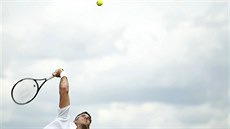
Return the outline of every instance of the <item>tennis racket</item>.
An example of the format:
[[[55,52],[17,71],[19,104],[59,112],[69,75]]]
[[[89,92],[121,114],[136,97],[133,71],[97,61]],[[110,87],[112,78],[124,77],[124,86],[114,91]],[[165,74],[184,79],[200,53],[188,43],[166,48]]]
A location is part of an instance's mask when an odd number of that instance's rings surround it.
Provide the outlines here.
[[[49,80],[53,78],[55,76],[52,76],[52,77],[40,79],[26,78],[20,80],[16,83],[15,84],[12,89],[11,92],[11,96],[14,102],[19,105],[23,105],[27,104],[33,100],[34,100],[34,99],[37,95],[42,86]],[[38,82],[40,82],[40,86],[39,84]]]

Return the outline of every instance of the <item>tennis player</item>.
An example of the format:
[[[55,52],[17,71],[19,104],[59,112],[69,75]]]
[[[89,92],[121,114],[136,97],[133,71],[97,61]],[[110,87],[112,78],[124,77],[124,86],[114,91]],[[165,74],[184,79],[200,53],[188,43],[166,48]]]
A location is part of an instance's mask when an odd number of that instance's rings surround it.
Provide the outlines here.
[[[57,116],[51,123],[47,125],[44,129],[90,129],[90,125],[92,121],[91,118],[90,114],[86,112],[83,112],[77,115],[75,119],[72,121],[69,120],[70,118],[69,114],[70,106],[69,90],[69,86],[66,72],[61,68],[58,68],[53,74],[54,77],[58,77],[62,79],[60,79],[59,88],[59,93],[60,97],[59,104],[59,108]]]

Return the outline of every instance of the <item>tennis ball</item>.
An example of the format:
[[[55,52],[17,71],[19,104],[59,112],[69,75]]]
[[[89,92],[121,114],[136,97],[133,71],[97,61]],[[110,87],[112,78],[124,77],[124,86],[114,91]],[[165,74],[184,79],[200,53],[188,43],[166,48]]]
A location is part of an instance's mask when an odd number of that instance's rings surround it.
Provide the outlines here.
[[[103,0],[97,0],[97,4],[98,6],[102,6],[103,2]]]

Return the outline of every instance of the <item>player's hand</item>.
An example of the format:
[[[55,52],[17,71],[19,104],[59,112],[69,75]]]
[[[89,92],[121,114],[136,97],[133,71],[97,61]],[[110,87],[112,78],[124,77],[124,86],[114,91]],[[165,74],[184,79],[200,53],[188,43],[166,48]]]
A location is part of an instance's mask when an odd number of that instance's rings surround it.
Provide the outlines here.
[[[65,70],[62,68],[57,69],[54,73],[53,71],[52,75],[55,77],[60,77],[61,72]]]

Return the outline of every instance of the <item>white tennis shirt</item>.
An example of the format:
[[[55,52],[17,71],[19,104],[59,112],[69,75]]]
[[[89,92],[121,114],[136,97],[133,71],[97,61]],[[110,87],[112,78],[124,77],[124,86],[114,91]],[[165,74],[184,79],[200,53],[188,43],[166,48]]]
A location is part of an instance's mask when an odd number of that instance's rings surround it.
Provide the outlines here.
[[[54,121],[53,121],[45,127],[42,129],[76,129],[76,125],[73,123],[74,122],[69,120],[70,118],[69,114],[70,104],[69,106],[62,108],[58,110],[58,114]]]

